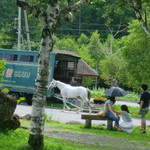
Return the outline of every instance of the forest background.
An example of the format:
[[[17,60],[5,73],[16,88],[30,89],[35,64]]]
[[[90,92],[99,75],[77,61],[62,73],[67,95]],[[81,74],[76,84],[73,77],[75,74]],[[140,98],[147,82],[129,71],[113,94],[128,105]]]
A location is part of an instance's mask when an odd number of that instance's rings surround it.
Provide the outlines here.
[[[149,61],[150,55],[150,37],[145,33],[136,17],[135,13],[133,9],[127,5],[122,4],[117,2],[119,0],[107,0],[107,2],[101,1],[94,2],[90,4],[86,4],[79,9],[75,12],[71,23],[64,20],[60,20],[55,37],[54,49],[66,50],[75,52],[77,54],[90,65],[93,69],[97,71],[99,75],[97,82],[97,87],[106,87],[115,85],[123,87],[131,90],[138,91],[140,84],[145,83],[150,84],[150,65]],[[14,2],[9,0],[3,0],[0,4],[0,48],[3,49],[17,49],[17,26],[18,8]],[[34,18],[30,15],[28,15],[29,27],[31,39],[31,45],[33,51],[38,51],[40,46],[41,28],[39,22]],[[22,14],[22,50],[28,50],[26,38],[26,33],[24,19]],[[86,77],[84,80],[84,86],[95,86],[95,78]],[[147,2],[148,5],[143,5],[143,8],[149,12],[150,12],[150,2]],[[147,16],[147,23],[150,27],[150,17],[148,13]]]

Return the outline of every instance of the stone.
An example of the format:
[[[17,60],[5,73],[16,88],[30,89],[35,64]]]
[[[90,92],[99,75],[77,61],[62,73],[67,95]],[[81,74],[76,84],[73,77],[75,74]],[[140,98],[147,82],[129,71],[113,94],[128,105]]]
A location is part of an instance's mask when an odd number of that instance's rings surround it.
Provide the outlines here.
[[[15,98],[7,93],[1,90],[0,91],[0,128],[5,128],[12,129],[14,130],[20,126],[19,116],[15,115],[13,115],[17,105],[17,102]]]

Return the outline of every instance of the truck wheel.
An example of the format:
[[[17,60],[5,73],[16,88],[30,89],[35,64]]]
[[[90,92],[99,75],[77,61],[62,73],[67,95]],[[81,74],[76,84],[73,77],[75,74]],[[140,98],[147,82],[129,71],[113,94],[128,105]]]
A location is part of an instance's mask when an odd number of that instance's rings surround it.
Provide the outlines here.
[[[32,100],[33,94],[28,94],[30,95],[26,95],[26,99],[27,105],[32,105]]]
[[[27,105],[32,105],[32,100],[31,99],[27,99],[27,101],[26,99]]]

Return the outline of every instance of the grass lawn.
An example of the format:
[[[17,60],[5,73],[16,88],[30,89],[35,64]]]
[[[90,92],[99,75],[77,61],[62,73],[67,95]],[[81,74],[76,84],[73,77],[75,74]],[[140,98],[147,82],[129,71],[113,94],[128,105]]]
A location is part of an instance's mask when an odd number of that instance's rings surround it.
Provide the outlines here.
[[[50,133],[48,129],[47,132],[49,132],[49,136],[46,135],[44,139],[45,146],[44,150],[111,150],[115,149],[116,150],[120,150],[118,149],[125,150],[123,149],[131,146],[134,147],[138,150],[146,150],[150,148],[150,141],[149,143],[150,135],[150,127],[148,127],[148,131],[146,134],[142,134],[139,132],[140,128],[136,127],[133,133],[129,134],[121,132],[115,131],[109,131],[103,126],[95,126],[90,129],[84,127],[84,125],[76,125],[64,124],[54,121],[46,121],[45,126],[52,130]],[[32,150],[27,145],[28,138],[29,134],[29,130],[21,129],[21,128],[14,131],[5,131],[1,130],[0,133],[0,150]],[[63,139],[54,137],[51,134],[53,133],[59,133],[63,134],[64,133],[70,134],[68,133],[80,135],[78,137],[79,139],[81,135],[85,137],[85,140],[87,137],[87,143],[77,141],[72,138],[68,140]],[[95,144],[91,144],[90,141],[93,140],[92,136],[96,136],[96,139],[93,139],[99,141]],[[28,121],[21,121],[22,125],[25,126],[29,126],[30,122]],[[105,142],[103,141],[108,141],[111,137],[112,140],[109,142]],[[122,145],[118,145],[119,140],[122,143]],[[89,144],[88,142],[89,139]],[[123,146],[126,145],[125,147]],[[124,149],[127,150],[129,149]]]
[[[131,117],[139,117],[138,110],[139,112],[139,107],[128,106],[130,113]],[[119,111],[121,110],[121,105],[115,105],[114,108]],[[149,119],[150,119],[150,113],[147,113],[146,118]]]
[[[54,121],[48,121],[50,120],[46,121],[45,125],[48,129],[45,136],[44,137],[44,143],[45,147],[44,150],[146,150],[150,149],[150,141],[149,143],[150,135],[150,127],[147,128],[147,132],[146,134],[142,134],[138,131],[140,131],[140,127],[135,127],[135,129],[133,133],[129,134],[122,132],[114,131],[116,130],[110,131],[105,128],[107,127],[101,126],[92,126],[92,128],[85,128],[84,125],[76,125],[64,124]],[[8,131],[0,130],[0,150],[31,150],[31,149],[28,145],[29,130],[28,130],[20,128],[14,131]],[[133,107],[129,106],[129,109],[132,117],[139,117],[138,112],[139,108],[137,107]],[[92,92],[93,97],[96,96],[100,97],[104,97],[104,88],[103,90],[93,91]],[[138,100],[139,96],[134,93],[129,93],[125,99]],[[60,104],[48,103],[47,106],[51,107],[55,107],[62,108],[62,104]],[[21,122],[22,126],[28,126],[29,128],[30,123],[31,122],[22,120]],[[63,135],[67,135],[65,134],[71,134],[72,136],[73,137],[67,139],[67,141]],[[61,137],[55,137],[51,135],[55,133],[55,134],[60,133]],[[114,109],[120,110],[120,105],[116,105]],[[84,137],[84,141],[86,138],[86,144],[81,137]],[[147,118],[150,118],[150,112],[147,116]],[[76,139],[74,139],[74,135],[78,135]],[[94,144],[91,143],[92,139]]]

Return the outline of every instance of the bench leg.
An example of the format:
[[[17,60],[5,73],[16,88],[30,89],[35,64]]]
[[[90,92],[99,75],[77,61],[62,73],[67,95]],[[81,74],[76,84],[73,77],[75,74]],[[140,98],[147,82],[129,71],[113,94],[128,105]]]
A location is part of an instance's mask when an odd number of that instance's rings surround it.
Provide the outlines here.
[[[107,120],[107,128],[108,130],[112,130],[113,126],[113,121],[111,120]]]
[[[91,119],[86,119],[85,122],[85,126],[89,128],[91,127]]]

